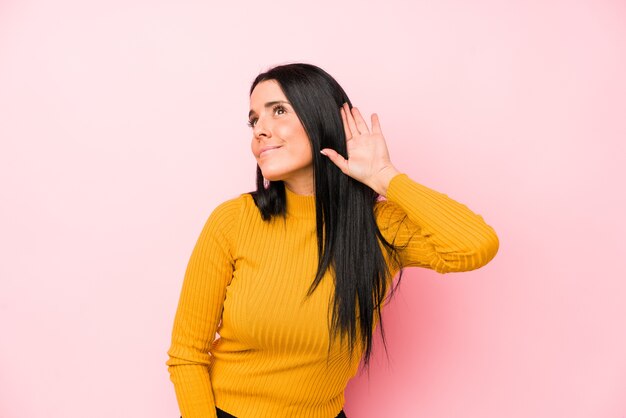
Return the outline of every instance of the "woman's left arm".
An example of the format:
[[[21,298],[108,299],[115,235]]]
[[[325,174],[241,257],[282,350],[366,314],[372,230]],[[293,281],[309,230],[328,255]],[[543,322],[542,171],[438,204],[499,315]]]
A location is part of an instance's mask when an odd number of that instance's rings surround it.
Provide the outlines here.
[[[384,237],[397,246],[401,259],[401,267],[410,266],[426,267],[442,273],[468,271],[482,267],[495,257],[499,247],[499,240],[493,228],[486,223],[481,216],[475,213],[465,205],[452,199],[446,195],[429,188],[412,180],[406,174],[399,174],[392,179],[388,187],[386,202],[380,202],[376,210],[377,223]]]
[[[337,165],[343,173],[367,185],[387,199],[377,211],[377,220],[384,237],[406,248],[400,250],[402,267],[411,265],[430,268],[442,273],[472,270],[487,264],[498,252],[499,240],[493,228],[485,223],[482,217],[460,203],[443,194],[418,183],[398,171],[391,162],[377,115],[372,115],[372,132],[368,127],[357,108],[349,108],[346,103],[340,110],[347,141],[348,160],[332,149],[323,149],[322,153]]]

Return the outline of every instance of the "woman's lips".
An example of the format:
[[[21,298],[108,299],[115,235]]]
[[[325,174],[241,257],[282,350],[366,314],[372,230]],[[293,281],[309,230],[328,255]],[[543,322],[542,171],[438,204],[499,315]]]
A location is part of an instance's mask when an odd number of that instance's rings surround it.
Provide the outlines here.
[[[264,147],[261,151],[259,155],[259,158],[266,154],[270,153],[275,150],[281,148],[281,146],[271,146],[267,147]]]

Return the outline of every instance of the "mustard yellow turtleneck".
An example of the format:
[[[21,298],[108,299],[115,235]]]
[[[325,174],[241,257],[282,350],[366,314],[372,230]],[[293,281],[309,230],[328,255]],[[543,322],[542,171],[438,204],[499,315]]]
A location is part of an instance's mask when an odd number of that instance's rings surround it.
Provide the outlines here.
[[[333,278],[327,275],[309,298],[305,297],[315,275],[317,264],[317,248],[314,197],[297,195],[287,190],[287,217],[264,222],[250,195],[244,194],[217,207],[206,222],[190,258],[175,319],[168,365],[183,418],[215,418],[215,405],[239,418],[279,418],[283,417],[334,418],[343,407],[345,386],[358,369],[360,357],[350,355],[346,344],[333,343],[329,349],[328,312],[333,289]],[[408,244],[400,252],[402,265],[427,267],[442,273],[472,270],[483,266],[495,256],[499,243],[494,230],[464,205],[401,174],[394,177],[389,184],[386,200],[378,203],[375,210],[377,222],[384,236],[398,244]]]

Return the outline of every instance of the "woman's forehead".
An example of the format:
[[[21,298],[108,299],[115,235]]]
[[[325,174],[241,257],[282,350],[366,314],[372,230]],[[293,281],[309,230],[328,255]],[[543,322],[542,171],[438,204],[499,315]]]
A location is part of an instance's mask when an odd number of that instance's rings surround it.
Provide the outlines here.
[[[250,96],[250,112],[255,113],[259,111],[270,102],[284,102],[289,103],[278,82],[274,80],[265,80],[256,85]]]

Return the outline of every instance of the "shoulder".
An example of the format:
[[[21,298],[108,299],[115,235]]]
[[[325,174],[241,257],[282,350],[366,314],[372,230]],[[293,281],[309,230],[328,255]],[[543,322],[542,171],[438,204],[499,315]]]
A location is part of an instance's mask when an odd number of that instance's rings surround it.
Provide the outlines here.
[[[214,209],[209,217],[208,222],[217,222],[223,225],[227,224],[231,226],[243,217],[241,216],[252,211],[258,210],[250,193],[245,193],[233,198],[225,201],[220,204]]]
[[[242,227],[250,217],[250,214],[254,215],[253,210],[258,211],[251,195],[247,193],[225,201],[215,207],[206,220],[200,236],[200,240],[206,242],[219,242],[228,246],[232,249]]]
[[[236,233],[240,226],[250,226],[261,219],[261,215],[254,201],[253,196],[249,193],[243,193],[238,196],[225,201],[218,205],[212,212],[206,221],[206,225],[212,229],[221,231],[222,234],[231,235]]]

